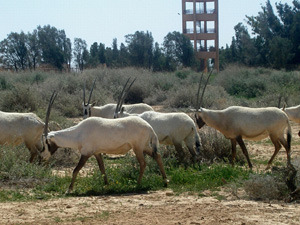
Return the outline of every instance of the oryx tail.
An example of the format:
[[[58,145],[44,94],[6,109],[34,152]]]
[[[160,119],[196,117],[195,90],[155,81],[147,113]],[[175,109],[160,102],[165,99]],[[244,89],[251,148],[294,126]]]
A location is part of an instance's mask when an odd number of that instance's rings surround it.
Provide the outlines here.
[[[151,134],[150,140],[150,144],[152,148],[153,153],[152,154],[153,157],[157,154],[159,145],[159,140],[155,132],[152,130],[153,132]]]
[[[288,122],[287,137],[287,142],[289,151],[291,149],[291,145],[292,133],[290,123]]]

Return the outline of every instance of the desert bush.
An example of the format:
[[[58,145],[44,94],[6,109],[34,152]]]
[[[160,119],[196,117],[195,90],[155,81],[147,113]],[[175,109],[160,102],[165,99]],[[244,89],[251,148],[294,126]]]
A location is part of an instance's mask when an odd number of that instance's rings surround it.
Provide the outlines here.
[[[208,85],[204,94],[204,97],[202,107],[216,109],[223,109],[232,105],[234,105],[234,101],[232,97],[225,91],[223,87],[219,86],[216,86]]]
[[[230,74],[229,71],[227,71],[221,75],[218,79],[218,81],[230,95],[238,97],[244,97],[248,99],[262,96],[266,89],[265,81],[261,75],[256,72],[256,70],[250,69],[244,70],[246,69],[232,69]]]
[[[151,95],[146,97],[144,100],[144,102],[150,105],[154,105],[163,104],[165,100],[166,101],[168,97],[166,92],[160,89],[157,89],[156,92]]]
[[[182,88],[174,91],[168,99],[169,105],[174,108],[186,108],[192,106],[190,105],[194,105],[193,101],[194,99],[194,94],[192,90],[184,88]]]
[[[179,70],[172,73],[153,73],[148,70],[131,68],[115,69],[110,69],[100,68],[87,70],[80,74],[45,72],[26,72],[14,73],[0,72],[0,107],[4,109],[5,107],[9,106],[10,111],[24,110],[29,111],[35,111],[39,107],[46,107],[49,98],[54,90],[59,90],[59,96],[65,97],[58,97],[53,107],[60,111],[63,116],[74,117],[81,116],[82,90],[85,82],[86,84],[87,97],[90,89],[95,78],[97,78],[96,86],[93,93],[92,102],[96,101],[99,106],[107,103],[116,102],[120,92],[124,84],[129,77],[137,79],[129,93],[127,102],[144,102],[153,105],[160,104],[172,108],[187,108],[195,106],[196,96],[200,74],[188,69]],[[297,85],[300,78],[299,73],[293,72],[276,71],[262,68],[247,68],[232,66],[223,71],[218,74],[214,73],[209,82],[204,98],[204,107],[216,109],[221,109],[233,105],[238,105],[255,107],[268,106],[277,106],[279,101],[279,97],[290,106],[299,104],[298,97],[300,93],[300,89]],[[30,105],[33,101],[37,103],[32,106]],[[17,104],[18,100],[22,104]],[[12,100],[13,104],[9,104]]]
[[[249,179],[244,182],[244,188],[246,192],[251,199],[258,200],[270,200],[281,199],[287,196],[288,192],[288,189],[284,181],[284,179],[281,174],[281,176],[276,177],[276,174],[251,174],[249,178]]]
[[[230,95],[234,96],[234,100],[237,105],[241,105],[253,107],[262,107],[273,106],[277,107],[279,102],[279,98],[281,98],[281,107],[284,102],[290,105],[298,105],[299,103],[298,97],[300,93],[299,86],[300,76],[299,72],[292,72],[280,71],[262,68],[248,68],[235,66],[231,66],[216,76],[212,85],[222,86]]]
[[[34,89],[29,86],[18,84],[10,91],[3,92],[2,95],[1,108],[5,111],[29,112],[36,111],[38,108],[40,104],[40,98],[35,94],[37,94],[34,90]]]
[[[22,145],[17,147],[7,146],[1,146],[0,153],[0,176],[1,180],[12,181],[16,181],[21,180],[26,183],[27,180],[31,184],[33,179],[43,179],[49,177],[51,174],[51,169],[42,165],[38,165],[37,163],[29,163],[29,150]]]
[[[71,167],[73,170],[78,163],[80,158],[80,154],[79,151],[73,149],[65,148],[59,148],[51,157],[49,160],[49,162],[52,166],[54,168],[67,168]]]
[[[66,117],[74,117],[81,116],[82,114],[82,108],[81,101],[82,101],[79,95],[75,95],[69,94],[66,92],[64,94],[60,94],[60,92],[55,101],[55,107],[61,114],[62,115]]]
[[[244,182],[244,188],[249,197],[256,200],[285,200],[290,199],[291,190],[292,191],[300,185],[299,178],[300,161],[299,158],[295,158],[291,161],[296,173],[291,174],[291,167],[279,167],[273,166],[271,172],[259,174],[252,174],[249,179]],[[294,176],[295,174],[295,179],[290,175]]]
[[[184,69],[185,70],[180,70],[175,72],[175,76],[179,78],[180,79],[186,79],[191,72],[190,70]]]
[[[141,103],[144,102],[144,98],[146,97],[146,94],[142,87],[136,85],[132,87],[129,91],[126,98],[125,98],[124,102],[127,103],[133,104],[137,103]]]
[[[220,162],[225,162],[229,163],[230,160],[231,162],[231,145],[230,140],[226,139],[224,135],[212,128],[205,126],[199,130],[199,135],[201,139],[201,142],[202,146],[200,154],[201,158],[202,161],[208,163]],[[244,164],[245,162],[244,157],[241,151],[237,145],[237,149],[236,162],[238,164]]]

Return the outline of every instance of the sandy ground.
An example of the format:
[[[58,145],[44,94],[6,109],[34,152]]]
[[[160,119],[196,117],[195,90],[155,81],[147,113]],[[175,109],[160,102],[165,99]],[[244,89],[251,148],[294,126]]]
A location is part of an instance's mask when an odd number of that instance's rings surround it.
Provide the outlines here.
[[[141,194],[114,195],[82,197],[72,197],[48,200],[48,201],[43,200],[31,202],[18,202],[0,203],[0,224],[134,224],[175,224],[179,225],[184,224],[264,224],[300,224],[300,208],[299,203],[286,203],[282,201],[275,201],[267,202],[250,200],[241,189],[235,195],[229,188],[225,188],[217,194],[223,196],[222,200],[218,200],[215,193],[204,192],[202,197],[194,195],[183,194],[179,195],[174,194],[171,190],[166,190]],[[273,149],[270,145],[258,144],[251,142],[248,146],[251,159],[256,158],[265,158],[269,159],[273,153]],[[300,128],[298,125],[293,124],[293,135],[294,142],[300,142],[299,138],[297,134]],[[292,148],[293,151],[292,158],[299,156],[300,144],[295,144]],[[281,150],[277,157],[286,160],[285,150]]]

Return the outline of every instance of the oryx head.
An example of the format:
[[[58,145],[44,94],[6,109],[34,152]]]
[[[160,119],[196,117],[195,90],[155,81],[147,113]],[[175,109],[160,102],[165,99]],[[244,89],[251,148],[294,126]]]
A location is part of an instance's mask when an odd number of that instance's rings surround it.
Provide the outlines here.
[[[123,108],[122,106],[127,95],[129,90],[135,81],[136,79],[135,77],[132,82],[130,84],[126,90],[126,88],[131,78],[128,78],[128,79],[123,87],[122,91],[118,99],[118,100],[115,112],[114,113],[114,118],[118,118],[120,117],[119,115],[121,112],[122,114],[124,110],[124,106]]]
[[[53,153],[57,150],[57,146],[54,143],[51,143],[51,141],[48,136],[48,126],[50,113],[52,105],[57,95],[57,92],[55,91],[53,92],[48,105],[48,109],[47,110],[45,123],[44,130],[42,137],[43,147],[42,151],[40,155],[41,156],[43,160],[47,161]],[[55,145],[56,146],[56,150],[55,147]]]
[[[199,129],[201,129],[205,124],[205,123],[202,118],[201,114],[202,110],[202,108],[200,108],[194,115],[195,119]]]
[[[94,103],[90,104],[90,102],[93,90],[95,85],[96,79],[95,77],[95,80],[94,80],[92,88],[89,95],[88,101],[86,104],[85,99],[85,89],[86,83],[84,84],[83,93],[83,101],[82,105],[83,109],[83,119],[85,119],[91,116],[91,108],[96,104]]]
[[[203,119],[202,114],[203,108],[202,110],[201,106],[203,103],[203,98],[205,90],[209,80],[212,73],[213,69],[212,69],[209,74],[205,84],[203,88],[203,89],[200,100],[199,102],[199,96],[201,85],[203,78],[203,72],[200,78],[199,83],[197,94],[196,107],[194,116],[196,120],[197,126],[198,124],[199,129],[203,127],[205,124],[204,120]]]

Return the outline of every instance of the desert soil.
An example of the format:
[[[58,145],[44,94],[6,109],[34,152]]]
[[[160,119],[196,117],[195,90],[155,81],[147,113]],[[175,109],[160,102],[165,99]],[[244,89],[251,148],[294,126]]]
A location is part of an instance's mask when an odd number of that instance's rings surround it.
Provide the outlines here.
[[[241,190],[234,192],[229,188],[224,187],[218,194],[205,191],[201,197],[193,194],[184,194],[176,195],[169,189],[141,194],[108,195],[102,196],[78,197],[72,197],[48,200],[43,200],[31,202],[16,202],[0,203],[0,224],[130,224],[134,225],[143,224],[238,224],[300,224],[300,207],[298,202],[286,203],[282,201],[256,201],[252,200]],[[274,151],[272,145],[265,145],[261,143],[250,142],[248,146],[251,159],[256,158],[269,159]],[[299,138],[297,134],[300,129],[300,126],[292,123],[293,131],[292,159],[299,157]],[[285,150],[281,150],[276,159],[286,160]]]

